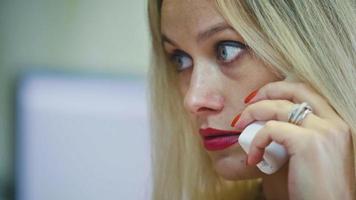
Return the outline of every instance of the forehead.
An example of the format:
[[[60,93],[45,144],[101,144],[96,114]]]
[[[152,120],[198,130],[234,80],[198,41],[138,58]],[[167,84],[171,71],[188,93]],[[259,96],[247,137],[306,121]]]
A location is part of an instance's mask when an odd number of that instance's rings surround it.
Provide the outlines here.
[[[203,30],[210,25],[225,21],[222,17],[218,12],[215,6],[214,1],[210,0],[163,0],[161,11],[161,32],[167,35],[171,35],[180,34],[184,32],[196,35],[195,34],[201,30]]]

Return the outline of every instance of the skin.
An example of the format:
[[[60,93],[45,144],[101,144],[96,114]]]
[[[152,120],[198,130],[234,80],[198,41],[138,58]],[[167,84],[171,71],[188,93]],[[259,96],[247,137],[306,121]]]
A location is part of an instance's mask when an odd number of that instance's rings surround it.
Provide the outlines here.
[[[218,174],[226,179],[233,180],[249,179],[262,177],[264,193],[267,199],[352,199],[350,186],[354,182],[352,159],[343,159],[352,156],[350,130],[346,124],[333,110],[322,97],[305,84],[296,82],[288,82],[280,75],[272,73],[268,66],[260,60],[247,48],[241,49],[228,64],[218,59],[216,45],[224,41],[236,41],[244,43],[243,38],[233,29],[229,26],[223,17],[219,14],[211,1],[201,0],[164,0],[162,6],[161,31],[167,56],[172,57],[178,49],[184,53],[185,62],[191,64],[179,69],[178,76],[181,91],[184,96],[184,106],[203,129],[208,127],[227,130],[242,130],[250,123],[254,121],[269,121],[252,143],[249,155],[246,155],[238,143],[220,151],[207,151]],[[255,165],[261,160],[264,149],[272,140],[284,145],[289,155],[289,163],[276,173],[268,176],[259,171]],[[288,115],[294,104],[305,101],[310,104],[314,112],[308,115],[300,126],[288,123]],[[259,88],[257,95],[247,104],[243,103],[247,95]],[[230,126],[231,120],[239,113],[242,114],[235,128]],[[216,26],[225,27],[209,34],[200,34]]]

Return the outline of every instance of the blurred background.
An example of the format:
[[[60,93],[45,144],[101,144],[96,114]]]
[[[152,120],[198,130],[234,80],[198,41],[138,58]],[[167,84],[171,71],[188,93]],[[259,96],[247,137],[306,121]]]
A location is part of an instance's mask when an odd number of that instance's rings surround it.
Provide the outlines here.
[[[149,173],[149,146],[147,118],[147,91],[146,76],[149,60],[149,38],[147,21],[146,0],[0,0],[0,200],[104,199],[149,199],[150,178]]]

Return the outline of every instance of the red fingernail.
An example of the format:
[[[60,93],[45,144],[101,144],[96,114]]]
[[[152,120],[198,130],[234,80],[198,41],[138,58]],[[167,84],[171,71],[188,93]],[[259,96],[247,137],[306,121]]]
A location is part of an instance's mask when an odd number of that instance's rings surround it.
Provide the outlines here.
[[[244,101],[245,104],[251,101],[256,95],[258,91],[259,90],[256,90],[254,91],[247,96]]]
[[[232,126],[230,127],[235,127],[235,126],[240,118],[241,114],[238,115],[232,120],[230,125]]]

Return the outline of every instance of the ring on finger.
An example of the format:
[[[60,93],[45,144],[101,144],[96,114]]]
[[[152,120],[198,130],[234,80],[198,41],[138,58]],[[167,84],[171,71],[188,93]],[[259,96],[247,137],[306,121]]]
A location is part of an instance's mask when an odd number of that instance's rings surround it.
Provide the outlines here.
[[[289,114],[288,118],[288,122],[296,125],[300,125],[304,119],[305,119],[308,114],[312,112],[312,109],[308,103],[304,102],[301,104],[295,104],[292,109],[290,113]]]

